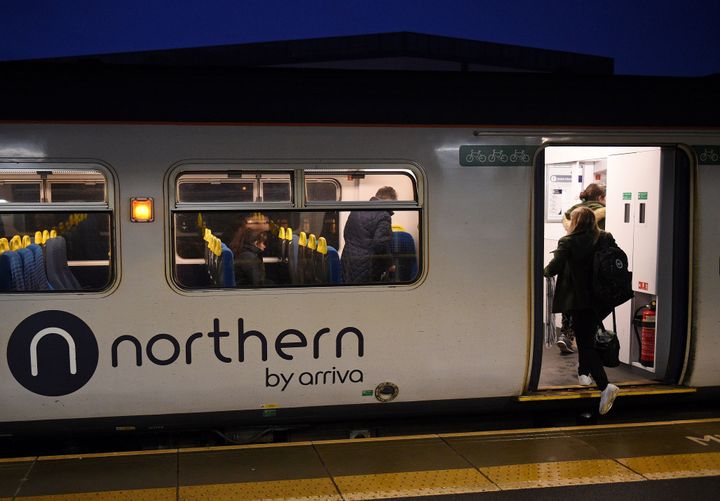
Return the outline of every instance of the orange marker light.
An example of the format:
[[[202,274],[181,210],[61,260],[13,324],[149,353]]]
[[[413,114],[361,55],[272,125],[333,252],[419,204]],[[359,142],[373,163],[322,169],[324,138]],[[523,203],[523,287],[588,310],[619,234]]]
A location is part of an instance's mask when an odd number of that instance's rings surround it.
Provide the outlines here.
[[[131,222],[151,222],[154,220],[153,203],[153,198],[131,198]]]

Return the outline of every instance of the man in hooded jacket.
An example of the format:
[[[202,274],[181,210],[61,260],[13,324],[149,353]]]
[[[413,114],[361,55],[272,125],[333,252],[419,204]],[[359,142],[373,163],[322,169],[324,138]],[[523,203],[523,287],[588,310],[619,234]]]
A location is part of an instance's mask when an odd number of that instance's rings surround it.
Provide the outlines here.
[[[386,210],[376,210],[372,211],[353,211],[348,218],[344,231],[344,246],[341,259],[344,283],[369,283],[382,281],[384,275],[391,271],[392,260],[391,255],[392,225],[391,221],[392,211]],[[397,195],[393,187],[384,187],[379,189],[375,196],[370,200],[397,200]]]

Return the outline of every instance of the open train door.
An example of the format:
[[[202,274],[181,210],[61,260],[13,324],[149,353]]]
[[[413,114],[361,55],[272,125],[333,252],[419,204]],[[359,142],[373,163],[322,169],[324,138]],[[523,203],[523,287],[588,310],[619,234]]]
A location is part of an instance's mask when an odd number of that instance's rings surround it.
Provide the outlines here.
[[[628,255],[635,298],[616,308],[617,330],[621,346],[620,368],[606,368],[610,381],[626,388],[628,392],[636,394],[693,390],[680,387],[687,358],[689,323],[690,259],[692,224],[691,214],[692,172],[689,154],[682,147],[661,145],[567,146],[547,146],[536,158],[534,179],[533,258],[534,293],[533,298],[533,344],[526,395],[520,399],[551,398],[573,392],[582,392],[592,397],[596,388],[578,386],[576,353],[562,355],[552,339],[548,339],[545,324],[550,321],[560,331],[560,315],[548,317],[543,269],[550,260],[559,238],[567,234],[561,222],[565,212],[579,202],[579,195],[591,182],[606,187],[605,229],[613,234],[618,244]],[[611,329],[613,318],[607,318],[603,324]]]

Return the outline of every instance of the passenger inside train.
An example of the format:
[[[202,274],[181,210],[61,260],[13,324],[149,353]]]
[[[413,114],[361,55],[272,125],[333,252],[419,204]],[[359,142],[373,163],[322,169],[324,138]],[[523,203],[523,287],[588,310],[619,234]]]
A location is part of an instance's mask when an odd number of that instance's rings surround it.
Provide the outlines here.
[[[341,259],[344,281],[348,283],[387,282],[390,274],[395,272],[395,267],[392,262],[391,246],[392,236],[392,211],[353,211],[348,218],[344,231],[345,244]],[[379,189],[371,200],[397,200],[397,194],[393,188],[387,186]]]
[[[267,246],[267,236],[266,232],[245,228],[242,247],[238,249],[231,249],[237,254],[234,260],[235,276],[236,284],[259,286],[267,283],[264,265],[262,255]]]
[[[667,148],[647,146],[582,147],[554,146],[546,149],[545,160],[543,247],[544,266],[549,263],[559,242],[566,234],[565,215],[578,207],[587,207],[597,216],[599,228],[611,233],[628,258],[628,270],[632,272],[634,298],[616,307],[613,313],[603,320],[605,327],[615,332],[620,345],[619,366],[606,368],[609,380],[626,384],[651,384],[665,379],[672,370],[673,346],[681,344],[682,329],[674,325],[672,320],[678,316],[675,298],[681,282],[672,256],[679,254],[684,241],[676,241],[676,230],[681,222],[676,212],[676,199],[682,202],[675,190],[678,169],[675,153]],[[539,388],[595,385],[586,378],[577,379],[574,357],[568,356],[573,346],[569,336],[567,317],[553,314],[545,307],[546,326]]]

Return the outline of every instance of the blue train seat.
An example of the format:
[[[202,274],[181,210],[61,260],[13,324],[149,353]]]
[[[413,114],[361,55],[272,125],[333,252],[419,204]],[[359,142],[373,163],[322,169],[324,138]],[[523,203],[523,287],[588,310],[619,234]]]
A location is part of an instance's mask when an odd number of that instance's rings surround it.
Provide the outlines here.
[[[10,251],[6,251],[2,254],[0,254],[0,291],[7,292],[12,290],[12,272],[11,259],[9,255]]]
[[[25,285],[24,274],[22,259],[16,251],[6,251],[0,257],[7,259],[7,267],[9,271],[10,281],[10,285],[9,290],[14,291],[23,291],[27,290]]]
[[[66,244],[65,239],[61,235],[46,241],[46,268],[48,280],[51,287],[56,290],[81,290],[82,288],[76,278],[72,273],[68,266],[67,259]]]
[[[342,270],[340,257],[338,252],[333,246],[327,246],[328,252],[327,254],[329,282],[332,283],[337,284],[342,282]]]
[[[218,285],[222,287],[235,287],[236,284],[234,270],[234,256],[232,251],[225,243],[221,243],[221,252],[218,277],[219,282]]]
[[[36,273],[35,270],[35,260],[33,250],[26,248],[17,249],[17,253],[22,262],[23,276],[23,281],[25,285],[25,290],[32,291],[37,290],[35,280]]]
[[[391,243],[391,251],[393,258],[393,263],[396,268],[394,276],[394,281],[399,282],[408,282],[414,280],[418,271],[416,247],[412,235],[404,231],[393,231]]]
[[[48,290],[48,282],[45,265],[45,260],[42,249],[39,244],[31,244],[28,248],[34,253],[34,262],[35,264],[33,274],[33,281],[37,290]]]

